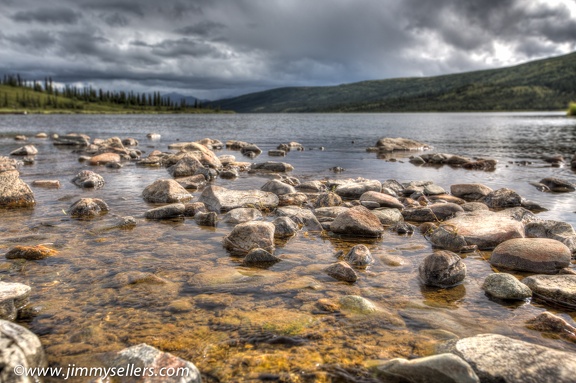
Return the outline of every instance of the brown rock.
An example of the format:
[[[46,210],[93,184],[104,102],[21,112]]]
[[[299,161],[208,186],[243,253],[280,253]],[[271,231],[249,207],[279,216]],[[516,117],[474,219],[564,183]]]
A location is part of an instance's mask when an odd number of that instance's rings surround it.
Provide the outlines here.
[[[29,186],[19,178],[19,172],[16,170],[7,170],[9,171],[0,172],[0,207],[12,208],[23,207],[31,207],[35,205],[35,201],[33,193]]]
[[[112,153],[108,152],[109,153],[104,153],[94,156],[89,160],[89,164],[94,166],[99,165],[104,165],[110,163],[117,163],[121,161],[121,157],[120,155],[116,153]]]
[[[477,201],[483,198],[494,190],[482,184],[456,184],[451,186],[451,194],[459,198],[463,199],[467,201]]]
[[[349,209],[336,217],[330,227],[331,231],[337,234],[349,236],[374,237],[379,237],[384,231],[379,219],[365,207],[361,206],[356,206]]]
[[[15,259],[38,260],[43,259],[47,257],[56,255],[57,251],[42,245],[35,246],[16,246],[6,253],[5,256],[8,259]]]
[[[497,246],[494,250],[491,257],[490,262],[495,267],[501,267],[514,270],[532,272],[546,274],[556,274],[561,269],[569,265],[571,258],[571,253],[568,247],[560,242],[555,240],[544,238],[518,238],[506,241]]]
[[[369,191],[362,194],[360,198],[360,202],[366,201],[370,201],[378,203],[380,207],[395,208],[401,210],[405,207],[398,199],[392,196],[374,191]]]

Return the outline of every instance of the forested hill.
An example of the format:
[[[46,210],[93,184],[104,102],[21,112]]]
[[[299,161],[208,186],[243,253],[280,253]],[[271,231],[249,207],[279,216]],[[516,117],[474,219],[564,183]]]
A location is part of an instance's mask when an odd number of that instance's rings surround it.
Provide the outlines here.
[[[576,100],[576,52],[567,55],[535,61],[511,67],[424,78],[404,78],[369,81],[326,87],[294,87],[280,88],[217,101],[212,104],[223,109],[246,113],[307,112],[397,112],[420,111],[487,111],[538,110],[565,110],[569,102]]]

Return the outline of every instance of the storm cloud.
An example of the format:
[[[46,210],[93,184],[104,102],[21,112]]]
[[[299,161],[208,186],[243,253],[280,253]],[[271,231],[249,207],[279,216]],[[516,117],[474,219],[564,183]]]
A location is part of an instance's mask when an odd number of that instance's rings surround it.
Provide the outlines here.
[[[214,99],[283,86],[333,85],[365,80],[398,77],[427,76],[512,65],[535,59],[568,53],[576,49],[576,2],[572,0],[450,0],[425,1],[421,0],[315,0],[198,0],[194,1],[174,0],[0,0],[2,4],[0,42],[0,73],[18,73],[29,79],[52,77],[56,82],[80,84],[112,89],[128,89],[136,91],[175,91],[188,95]]]

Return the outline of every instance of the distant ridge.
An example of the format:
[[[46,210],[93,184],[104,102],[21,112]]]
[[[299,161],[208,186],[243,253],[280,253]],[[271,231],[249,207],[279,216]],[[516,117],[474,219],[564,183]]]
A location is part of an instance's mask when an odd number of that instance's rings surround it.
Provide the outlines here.
[[[336,86],[316,87],[293,87],[279,88],[211,102],[211,106],[243,113],[318,112],[365,112],[484,111],[555,110],[565,110],[569,102],[576,100],[576,53],[526,63],[511,67],[431,77],[413,78],[403,78],[367,81]]]

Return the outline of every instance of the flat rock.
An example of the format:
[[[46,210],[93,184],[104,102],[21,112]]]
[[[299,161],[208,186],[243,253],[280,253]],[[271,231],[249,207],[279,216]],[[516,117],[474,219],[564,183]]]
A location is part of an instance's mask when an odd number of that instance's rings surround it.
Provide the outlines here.
[[[8,251],[5,255],[6,259],[15,259],[38,260],[53,256],[59,253],[55,250],[47,247],[43,245],[38,245],[34,246],[16,246]]]
[[[263,218],[262,213],[258,209],[252,208],[235,208],[226,213],[222,220],[227,223],[236,224],[257,220],[262,220]]]
[[[16,170],[10,170],[6,171],[0,172],[0,207],[10,208],[31,207],[36,204],[33,192],[27,184],[19,178],[19,172]]]
[[[459,213],[464,212],[461,206],[453,203],[437,203],[425,207],[407,208],[402,211],[402,215],[406,221],[421,222],[432,222],[443,221],[452,217]]]
[[[171,179],[160,179],[143,189],[142,196],[146,202],[155,203],[167,203],[188,202],[193,198],[191,194],[177,182]]]
[[[522,198],[519,194],[512,190],[507,188],[502,188],[491,192],[482,199],[482,200],[489,208],[494,209],[502,209],[522,206]]]
[[[31,287],[20,283],[12,283],[0,281],[0,319],[5,320],[15,320],[17,316],[18,311],[28,303]]]
[[[485,197],[494,190],[482,184],[455,184],[450,187],[451,194],[459,198],[463,199],[467,201],[479,201]]]
[[[434,383],[476,383],[480,382],[478,377],[470,365],[461,358],[453,354],[447,353],[409,360],[397,358],[388,361],[378,366],[376,374],[379,378],[384,378],[386,382]]]
[[[431,149],[431,146],[421,142],[415,140],[404,138],[380,138],[376,144],[376,146],[380,152],[408,151],[421,150]]]
[[[494,383],[510,382],[519,383],[566,383],[573,382],[576,375],[576,359],[573,353],[561,351],[495,334],[482,334],[476,336],[448,342],[439,348],[439,352],[450,352],[464,359],[474,370],[481,382]]]
[[[384,230],[378,218],[366,208],[362,206],[356,206],[336,216],[330,227],[332,232],[342,235],[348,236],[371,237],[377,237],[381,236]]]
[[[526,322],[527,327],[530,329],[555,335],[572,342],[576,342],[576,327],[575,327],[562,318],[549,312],[544,312]]]
[[[289,172],[294,170],[293,166],[287,163],[269,161],[264,163],[255,163],[251,165],[250,172],[261,172],[278,173],[282,173]]]
[[[374,191],[369,191],[364,193],[360,197],[360,202],[368,201],[372,202],[376,202],[379,206],[379,207],[395,208],[401,210],[405,207],[398,199],[390,195],[389,195]]]
[[[36,180],[32,182],[32,186],[45,188],[50,189],[56,189],[60,188],[60,181],[58,180]]]
[[[504,273],[495,273],[487,276],[484,281],[482,288],[485,292],[495,298],[507,300],[524,300],[532,296],[532,292],[526,285],[522,283],[516,278],[513,275]]]
[[[335,193],[339,195],[340,197],[348,199],[359,199],[365,192],[372,191],[380,193],[382,189],[381,181],[375,180],[367,180],[363,179],[361,180],[351,181],[338,185],[335,190]]]
[[[226,212],[233,209],[243,207],[251,207],[260,210],[273,210],[278,206],[279,200],[277,196],[273,193],[256,190],[236,191],[213,185],[209,185],[202,193],[199,198],[199,202],[204,202],[208,209],[217,212]]]
[[[404,217],[399,209],[391,208],[378,208],[380,209],[375,209],[371,211],[380,221],[383,226],[391,226],[395,225],[400,222],[404,221]]]
[[[451,227],[457,234],[463,237],[468,245],[475,245],[482,250],[492,250],[501,243],[510,239],[524,237],[524,226],[522,222],[511,217],[511,212],[505,211],[497,213],[489,211],[478,211],[468,212],[462,213],[452,219],[445,221],[443,225]]]
[[[419,275],[421,280],[425,285],[444,288],[453,286],[462,282],[466,275],[466,266],[458,255],[449,251],[443,250],[427,255],[419,266]]]
[[[11,152],[10,155],[21,156],[32,156],[37,154],[38,152],[37,148],[33,145],[26,145],[24,146],[19,148]]]
[[[569,307],[573,309],[576,308],[576,275],[566,274],[561,275],[534,275],[523,279],[522,282],[532,290],[534,296],[550,303]]]
[[[105,165],[109,163],[118,163],[122,160],[120,155],[121,154],[108,152],[109,153],[102,153],[92,157],[88,161],[90,165],[96,166],[99,165]]]
[[[11,383],[30,383],[39,382],[34,377],[14,374],[15,368],[22,368],[20,371],[37,368],[43,368],[47,367],[47,363],[44,351],[41,343],[38,337],[30,331],[23,327],[15,323],[0,319],[0,364],[2,367],[0,370],[0,382]]]
[[[576,232],[573,227],[569,223],[551,220],[540,220],[536,221],[530,222],[525,225],[525,236],[529,238],[550,238],[561,242],[567,246],[572,253],[576,253]]]
[[[240,256],[244,256],[253,249],[258,248],[265,250],[271,253],[274,249],[274,235],[275,227],[271,222],[251,221],[236,225],[230,234],[224,238],[224,247],[233,255]]]
[[[556,274],[561,269],[566,267],[570,264],[571,256],[571,252],[565,245],[558,241],[545,238],[518,238],[508,240],[498,245],[494,250],[490,259],[491,265],[498,268],[502,267],[508,269],[546,274]]]
[[[250,251],[244,258],[242,264],[246,266],[250,266],[262,264],[272,264],[281,261],[281,259],[275,256],[266,250],[257,248]]]
[[[145,212],[144,216],[148,219],[157,220],[174,218],[183,216],[185,211],[185,205],[182,203],[176,203],[151,209]]]

